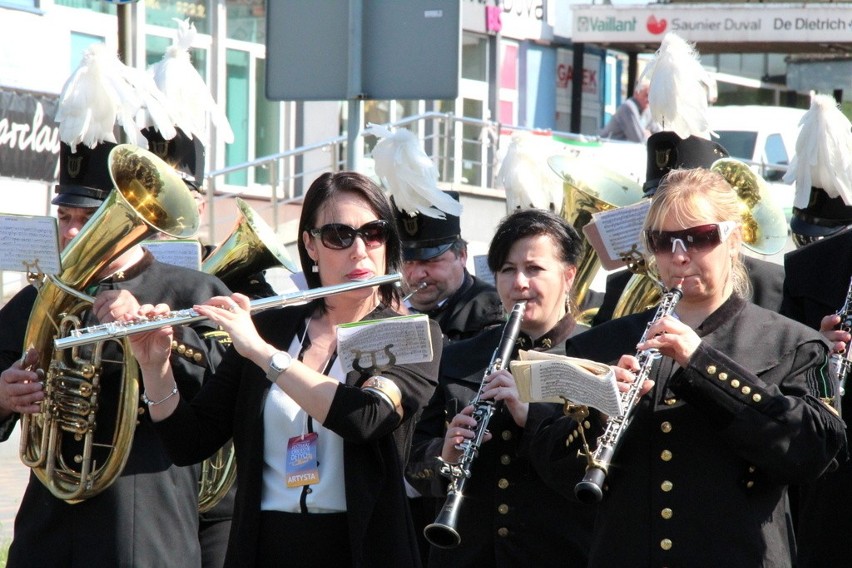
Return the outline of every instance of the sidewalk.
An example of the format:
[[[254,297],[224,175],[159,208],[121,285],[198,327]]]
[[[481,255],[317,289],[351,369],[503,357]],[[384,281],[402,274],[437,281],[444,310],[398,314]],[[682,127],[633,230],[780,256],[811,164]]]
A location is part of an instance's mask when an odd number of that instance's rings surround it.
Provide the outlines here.
[[[20,427],[17,426],[8,440],[0,445],[0,547],[5,548],[11,542],[14,518],[19,506],[29,477],[30,470],[20,462],[18,453],[19,449]]]

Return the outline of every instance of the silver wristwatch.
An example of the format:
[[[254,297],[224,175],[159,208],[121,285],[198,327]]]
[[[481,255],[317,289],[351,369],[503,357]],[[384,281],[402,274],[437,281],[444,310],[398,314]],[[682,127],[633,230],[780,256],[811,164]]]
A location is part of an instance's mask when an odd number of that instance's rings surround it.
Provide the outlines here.
[[[292,363],[292,357],[288,352],[282,351],[277,351],[270,358],[266,375],[267,379],[271,382],[276,382],[281,373],[282,373],[288,369]]]

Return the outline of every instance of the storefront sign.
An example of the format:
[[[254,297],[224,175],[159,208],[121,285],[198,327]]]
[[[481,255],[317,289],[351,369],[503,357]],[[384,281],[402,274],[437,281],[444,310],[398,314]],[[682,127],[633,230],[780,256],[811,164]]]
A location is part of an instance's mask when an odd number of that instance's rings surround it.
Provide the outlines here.
[[[20,91],[0,89],[0,176],[49,182],[57,179],[58,168],[59,138],[58,126],[53,118],[56,112],[57,96],[29,93]]]
[[[725,5],[723,10],[716,6],[687,6],[680,4],[651,4],[646,6],[573,5],[573,41],[613,43],[630,42],[660,42],[665,33],[673,31],[685,39],[695,42],[733,43],[758,42],[810,43],[814,42],[835,43],[852,43],[852,11],[847,4],[809,4],[801,6],[786,4]]]

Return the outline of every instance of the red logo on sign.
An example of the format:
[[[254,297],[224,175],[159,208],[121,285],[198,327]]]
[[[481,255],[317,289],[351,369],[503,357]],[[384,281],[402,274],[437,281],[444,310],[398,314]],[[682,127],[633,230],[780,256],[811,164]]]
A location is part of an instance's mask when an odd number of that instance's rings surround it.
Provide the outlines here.
[[[659,20],[652,14],[648,19],[646,25],[648,31],[653,34],[657,35],[662,34],[666,30],[667,26],[667,20],[663,18]]]

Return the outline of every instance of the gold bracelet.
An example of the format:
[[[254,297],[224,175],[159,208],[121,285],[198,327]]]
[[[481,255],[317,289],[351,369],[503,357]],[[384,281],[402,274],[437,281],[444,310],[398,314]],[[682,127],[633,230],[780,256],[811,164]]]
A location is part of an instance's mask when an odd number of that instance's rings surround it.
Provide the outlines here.
[[[153,401],[148,398],[146,393],[143,391],[142,397],[142,401],[149,406],[155,406],[160,404],[166,401],[178,393],[178,387],[175,381],[173,388],[169,394],[165,397],[158,401]]]

